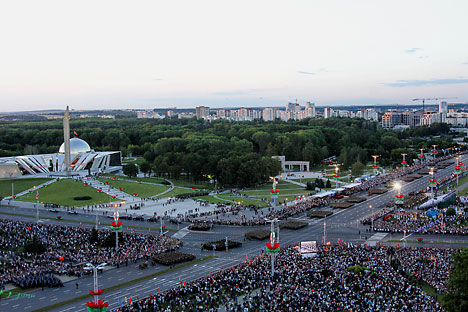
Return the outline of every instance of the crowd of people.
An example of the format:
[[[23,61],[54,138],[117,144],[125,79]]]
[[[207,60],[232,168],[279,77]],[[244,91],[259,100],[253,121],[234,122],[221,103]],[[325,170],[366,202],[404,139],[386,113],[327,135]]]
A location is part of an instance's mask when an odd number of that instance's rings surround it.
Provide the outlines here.
[[[294,245],[281,250],[276,257],[275,276],[271,275],[270,254],[263,254],[238,265],[163,292],[158,292],[145,298],[117,308],[111,312],[183,311],[216,311],[220,308],[226,311],[443,311],[438,302],[412,283],[402,274],[390,264],[389,247],[360,247],[342,245],[320,246],[316,257],[303,257]],[[436,253],[439,261],[450,262],[449,254],[436,250],[426,251],[432,254]],[[417,273],[425,279],[426,270],[421,270]],[[360,272],[353,271],[353,267],[360,267]]]
[[[81,276],[88,273],[81,264],[90,262],[95,263],[106,263],[110,265],[121,265],[130,262],[134,262],[139,259],[152,257],[154,255],[179,248],[179,241],[173,238],[153,235],[127,232],[122,232],[119,241],[119,247],[117,251],[114,244],[110,247],[102,247],[103,243],[110,235],[113,243],[115,234],[107,230],[98,230],[98,242],[91,242],[91,230],[87,228],[34,223],[10,220],[0,219],[0,280],[6,283],[10,282],[15,283],[19,286],[22,279],[42,273],[49,273],[59,275]],[[36,253],[25,250],[26,244],[34,241],[39,242],[44,248],[43,252]]]
[[[374,231],[380,232],[403,233],[406,231],[406,233],[436,234],[468,235],[468,222],[464,211],[452,216],[445,216],[441,214],[433,218],[428,216],[423,212],[402,212],[393,212],[392,214],[378,220],[374,221]]]
[[[439,293],[445,293],[446,287],[449,277],[449,273],[451,269],[451,263],[449,260],[456,249],[423,248],[414,248],[401,248],[397,249],[396,255],[399,260],[402,267],[409,275],[413,276],[419,280],[423,281],[435,289]]]

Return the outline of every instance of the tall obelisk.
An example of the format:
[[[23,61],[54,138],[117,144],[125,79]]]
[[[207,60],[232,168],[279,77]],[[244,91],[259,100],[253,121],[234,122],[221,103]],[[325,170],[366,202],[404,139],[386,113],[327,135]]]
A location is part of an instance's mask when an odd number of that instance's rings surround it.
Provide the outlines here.
[[[69,112],[69,108],[67,105],[63,119],[64,140],[65,152],[65,170],[67,175],[70,175],[70,128],[69,123],[70,117]]]

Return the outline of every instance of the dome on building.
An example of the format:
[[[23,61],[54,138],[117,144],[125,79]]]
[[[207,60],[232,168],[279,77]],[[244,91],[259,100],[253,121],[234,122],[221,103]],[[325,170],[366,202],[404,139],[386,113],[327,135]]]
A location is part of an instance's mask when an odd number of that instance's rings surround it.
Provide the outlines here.
[[[70,154],[76,154],[89,152],[92,150],[91,149],[87,142],[81,139],[75,137],[70,139]],[[60,146],[59,151],[59,153],[65,154],[65,143],[64,143]]]

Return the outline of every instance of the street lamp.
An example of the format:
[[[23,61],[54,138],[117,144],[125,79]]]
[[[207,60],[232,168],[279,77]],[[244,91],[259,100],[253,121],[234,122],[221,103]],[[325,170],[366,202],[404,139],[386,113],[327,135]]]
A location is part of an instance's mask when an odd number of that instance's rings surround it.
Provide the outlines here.
[[[108,303],[99,300],[99,296],[103,291],[98,289],[98,278],[97,271],[103,269],[106,265],[106,263],[102,263],[97,266],[95,266],[91,263],[87,263],[85,268],[83,269],[89,270],[93,270],[93,277],[94,285],[93,290],[89,291],[94,297],[94,303],[93,301],[89,302],[87,302],[87,307],[102,308],[100,309],[106,308],[108,307]],[[106,310],[101,310],[104,311]]]
[[[401,207],[398,207],[402,205],[404,201],[404,196],[401,192],[402,185],[398,182],[395,182],[393,186],[397,193],[395,196],[395,203],[396,205],[398,210],[399,220],[400,218],[400,213]]]
[[[274,272],[275,254],[280,251],[279,242],[279,227],[278,220],[279,219],[275,218],[271,220],[267,220],[265,221],[271,223],[271,225],[270,242],[266,244],[266,251],[270,253],[271,253],[271,271],[272,277],[274,276]],[[276,230],[276,226],[277,224],[277,228]]]
[[[374,231],[374,218],[373,209],[373,205],[369,205],[369,207],[371,210],[371,230]]]

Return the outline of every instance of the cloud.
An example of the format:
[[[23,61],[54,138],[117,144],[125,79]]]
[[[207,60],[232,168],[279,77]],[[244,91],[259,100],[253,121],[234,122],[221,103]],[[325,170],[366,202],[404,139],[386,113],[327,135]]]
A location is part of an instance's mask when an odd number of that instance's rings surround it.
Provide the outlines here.
[[[468,83],[468,79],[462,78],[456,79],[452,79],[448,78],[450,79],[444,79],[422,80],[398,80],[394,82],[390,83],[381,83],[385,86],[392,87],[405,87],[414,86],[435,85],[440,85],[461,84]]]
[[[315,75],[315,73],[303,71],[297,71],[297,73],[302,74],[311,75]]]
[[[462,64],[467,65],[468,65],[468,62],[465,62]]]
[[[151,80],[156,81],[161,81],[165,79],[161,78],[154,78]]]
[[[410,49],[406,49],[405,52],[408,53],[413,53],[423,50],[420,48],[412,48]]]

